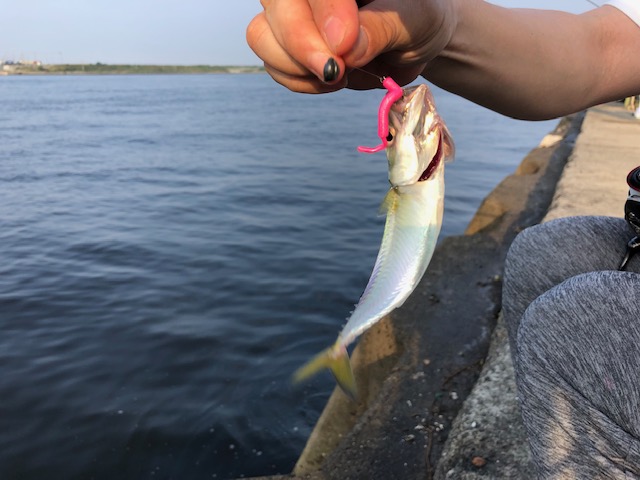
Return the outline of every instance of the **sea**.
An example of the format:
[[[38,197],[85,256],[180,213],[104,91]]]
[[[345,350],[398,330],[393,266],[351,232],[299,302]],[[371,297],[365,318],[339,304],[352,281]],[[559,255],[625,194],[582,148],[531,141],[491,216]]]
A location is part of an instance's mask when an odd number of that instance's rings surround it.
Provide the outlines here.
[[[64,479],[229,479],[290,472],[333,388],[331,376],[323,374],[299,386],[290,385],[291,372],[333,340],[365,287],[378,249],[384,222],[376,213],[388,187],[385,154],[363,155],[355,147],[378,144],[376,116],[383,90],[313,96],[291,93],[263,74],[221,75],[77,76],[0,76],[0,478],[9,480]],[[524,122],[506,118],[434,87],[436,104],[457,143],[457,158],[446,169],[446,203],[442,237],[461,234],[483,199],[558,122]]]

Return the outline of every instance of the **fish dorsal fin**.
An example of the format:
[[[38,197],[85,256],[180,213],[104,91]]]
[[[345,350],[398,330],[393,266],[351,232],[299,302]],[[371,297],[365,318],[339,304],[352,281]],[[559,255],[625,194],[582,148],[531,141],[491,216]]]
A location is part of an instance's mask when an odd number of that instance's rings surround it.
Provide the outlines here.
[[[391,187],[385,196],[379,208],[378,213],[381,216],[387,215],[391,211],[392,211],[396,208],[398,196],[399,195],[396,189]]]

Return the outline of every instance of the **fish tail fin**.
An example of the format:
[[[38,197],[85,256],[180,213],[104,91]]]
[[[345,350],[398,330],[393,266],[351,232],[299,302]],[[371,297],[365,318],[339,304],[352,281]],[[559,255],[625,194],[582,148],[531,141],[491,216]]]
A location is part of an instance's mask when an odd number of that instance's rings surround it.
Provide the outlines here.
[[[334,345],[318,354],[294,373],[293,378],[294,384],[302,381],[314,375],[323,368],[329,369],[332,373],[341,389],[351,398],[355,399],[357,395],[357,391],[348,353],[345,347]]]

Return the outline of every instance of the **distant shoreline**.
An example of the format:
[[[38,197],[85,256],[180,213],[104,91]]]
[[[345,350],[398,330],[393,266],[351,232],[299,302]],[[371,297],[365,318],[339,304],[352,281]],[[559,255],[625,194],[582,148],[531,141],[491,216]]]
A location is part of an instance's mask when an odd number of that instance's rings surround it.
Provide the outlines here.
[[[231,74],[264,73],[264,68],[260,66],[220,66],[198,65],[185,66],[175,65],[114,65],[97,63],[95,64],[42,64],[38,65],[24,64],[4,64],[0,66],[0,75],[121,75],[169,74]]]

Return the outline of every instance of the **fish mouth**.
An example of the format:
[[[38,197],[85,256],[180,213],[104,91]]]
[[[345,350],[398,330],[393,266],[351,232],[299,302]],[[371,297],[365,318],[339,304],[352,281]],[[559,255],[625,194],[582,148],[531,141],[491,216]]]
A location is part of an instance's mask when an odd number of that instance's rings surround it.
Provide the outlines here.
[[[444,156],[443,137],[442,130],[438,129],[439,138],[436,153],[427,167],[421,175],[417,181],[420,182],[428,180],[433,174],[436,169],[443,160]]]

